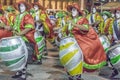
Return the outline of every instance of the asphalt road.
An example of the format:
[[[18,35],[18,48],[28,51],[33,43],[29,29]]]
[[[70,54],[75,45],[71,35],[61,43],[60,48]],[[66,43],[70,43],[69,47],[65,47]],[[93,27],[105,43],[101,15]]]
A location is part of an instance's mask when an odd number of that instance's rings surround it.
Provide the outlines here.
[[[47,58],[44,58],[43,60],[43,64],[41,65],[28,65],[27,73],[28,72],[27,80],[68,80],[67,77],[68,77],[65,71],[64,72],[64,68],[61,65],[58,58],[58,51],[52,48],[55,48],[49,43],[47,43],[48,50],[48,54]],[[82,78],[85,80],[120,80],[120,75],[116,76],[118,78],[114,79],[109,79],[109,77],[112,71],[111,68],[107,67],[104,67],[104,68],[95,72],[91,73],[86,73],[86,72],[82,74]],[[15,72],[6,71],[2,66],[1,64],[0,67],[0,80],[16,80],[11,78],[11,77],[14,73]]]

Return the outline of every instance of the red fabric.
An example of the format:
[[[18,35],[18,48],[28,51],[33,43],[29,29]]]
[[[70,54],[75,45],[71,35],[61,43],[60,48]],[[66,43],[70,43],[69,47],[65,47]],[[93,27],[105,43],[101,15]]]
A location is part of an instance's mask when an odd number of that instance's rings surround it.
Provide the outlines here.
[[[72,31],[72,32],[74,35],[74,36],[76,39],[79,45],[83,52],[84,58],[85,63],[92,65],[100,63],[104,61],[106,61],[106,55],[104,51],[103,47],[98,37],[98,36],[92,27],[89,27],[89,31],[87,32],[85,33],[87,34],[82,34],[79,29],[80,28],[74,27]],[[88,24],[88,20],[87,22],[86,18],[82,18],[76,23],[81,25],[84,24]]]
[[[0,29],[0,39],[5,37],[9,37],[12,36],[12,32],[9,31],[4,29]],[[8,22],[6,18],[3,16],[1,16],[0,19],[6,26],[8,26]]]
[[[38,46],[34,38],[34,35],[35,29],[31,29],[31,31],[29,31],[26,35],[25,33],[25,37],[29,40],[29,42],[34,44],[35,52],[37,56],[39,54],[38,47]],[[31,15],[28,14],[24,16],[21,21],[20,26],[21,31],[25,29],[25,25],[28,24],[30,24],[34,26],[34,20]]]

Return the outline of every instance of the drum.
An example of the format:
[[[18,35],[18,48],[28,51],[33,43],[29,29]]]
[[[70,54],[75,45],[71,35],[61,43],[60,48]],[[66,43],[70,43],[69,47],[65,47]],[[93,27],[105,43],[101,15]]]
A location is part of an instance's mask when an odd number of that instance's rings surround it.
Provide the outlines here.
[[[72,76],[73,76],[77,75],[82,74],[83,68],[83,55],[82,51],[77,43],[77,42],[74,38],[70,37],[64,37],[66,38],[62,38],[60,42],[60,50],[59,55],[61,64],[66,68],[68,73]]]
[[[112,65],[117,69],[120,68],[120,44],[117,44],[111,47],[109,48],[111,48],[108,52],[108,56]]]
[[[109,47],[110,47],[110,43],[108,39],[105,35],[101,35],[99,38],[101,43],[102,43],[103,47],[105,51],[106,52],[107,52]]]
[[[27,48],[22,38],[18,36],[17,37],[13,37],[3,38],[0,40],[0,57],[3,63],[8,69],[8,70],[12,71],[16,71],[20,70],[24,68],[27,62],[28,54]]]
[[[39,53],[42,53],[45,49],[45,44],[46,46],[45,42],[45,38],[41,35],[39,31],[36,31],[34,34],[35,41],[37,42]]]

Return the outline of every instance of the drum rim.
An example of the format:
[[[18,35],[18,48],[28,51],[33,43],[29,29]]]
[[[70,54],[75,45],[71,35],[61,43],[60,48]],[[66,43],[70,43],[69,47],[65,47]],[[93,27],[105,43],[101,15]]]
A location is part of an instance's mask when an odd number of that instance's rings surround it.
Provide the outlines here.
[[[10,37],[6,37],[1,39],[0,41],[6,39],[12,39],[17,38],[21,38],[21,36],[12,36]]]

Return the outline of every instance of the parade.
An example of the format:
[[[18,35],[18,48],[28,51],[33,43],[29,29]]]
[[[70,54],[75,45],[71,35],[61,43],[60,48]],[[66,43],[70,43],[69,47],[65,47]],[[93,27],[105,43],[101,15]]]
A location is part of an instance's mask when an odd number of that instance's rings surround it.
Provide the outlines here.
[[[120,28],[119,30],[120,24],[120,6],[114,5],[113,7],[109,6],[107,8],[102,4],[113,3],[120,3],[120,2],[116,0],[112,2],[110,2],[107,0],[100,0],[93,3],[92,3],[91,7],[84,7],[88,4],[85,4],[81,3],[88,0],[82,0],[74,1],[71,3],[66,5],[66,7],[62,7],[63,9],[56,10],[54,9],[48,9],[47,7],[43,6],[40,0],[34,0],[34,2],[32,2],[21,0],[17,0],[14,4],[10,5],[3,5],[4,3],[0,5],[0,64],[4,65],[9,71],[14,72],[14,75],[11,76],[11,79],[16,80],[30,80],[28,79],[27,78],[28,66],[33,65],[39,66],[44,64],[45,57],[49,57],[48,43],[53,46],[54,50],[58,52],[58,57],[57,57],[63,70],[67,76],[67,79],[68,80],[86,80],[81,76],[85,73],[91,73],[95,72],[99,70],[101,74],[105,72],[100,71],[101,69],[105,67],[109,67],[112,69],[109,76],[108,75],[108,80],[114,80],[114,79],[118,74],[119,76],[120,64]],[[56,80],[62,80],[61,79],[54,79]],[[120,80],[120,78],[117,78],[117,80]],[[42,2],[46,4],[48,3]],[[67,80],[66,79],[62,79],[63,80]],[[0,3],[2,3],[1,0]]]

